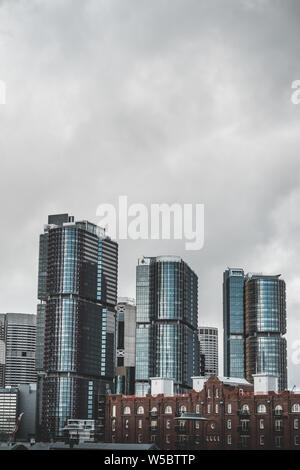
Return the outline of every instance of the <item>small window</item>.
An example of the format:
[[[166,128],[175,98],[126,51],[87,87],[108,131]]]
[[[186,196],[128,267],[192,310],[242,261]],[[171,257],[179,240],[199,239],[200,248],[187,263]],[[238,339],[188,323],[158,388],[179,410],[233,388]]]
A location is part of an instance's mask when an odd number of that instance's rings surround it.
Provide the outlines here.
[[[138,428],[141,429],[142,427],[142,421],[140,418],[138,421]]]
[[[299,419],[297,418],[295,419],[294,420],[294,426],[293,426],[295,430],[298,430],[299,428]]]
[[[172,414],[172,407],[168,405],[168,406],[165,407],[165,414]]]
[[[112,421],[112,432],[115,432],[116,428],[116,421],[114,418]]]
[[[266,413],[266,406],[263,404],[259,404],[257,410],[258,413]]]
[[[232,406],[230,402],[227,407],[227,411],[229,415],[230,414],[232,413]]]
[[[170,429],[170,420],[168,420],[170,419],[166,420],[166,429]]]
[[[130,415],[131,413],[130,407],[128,406],[127,405],[124,409],[124,415]]]
[[[168,443],[169,445],[170,441],[170,436],[168,435],[166,435],[166,443]]]
[[[232,444],[232,436],[231,435],[227,435],[227,444],[230,445]]]
[[[249,414],[249,405],[247,404],[243,404],[242,408],[242,412],[246,414],[246,413]]]
[[[219,412],[219,407],[217,403],[215,406],[215,413],[218,414]]]
[[[196,404],[195,411],[198,415],[200,412],[200,405],[198,404]]]
[[[260,429],[264,429],[264,419],[260,419],[259,422],[259,427]]]
[[[294,437],[294,444],[295,446],[299,446],[300,442],[299,437],[300,436],[296,435]]]
[[[138,434],[138,443],[142,443],[142,434]]]
[[[227,429],[231,429],[232,425],[231,419],[227,420]]]
[[[275,414],[277,415],[281,415],[283,410],[282,406],[280,405],[276,405],[275,410]]]
[[[215,394],[216,398],[219,398],[219,390],[217,387],[216,390]]]
[[[142,415],[140,414],[144,414],[144,408],[141,406],[139,406],[137,410],[137,414]]]
[[[187,411],[186,406],[182,405],[181,405],[179,410],[181,414],[182,413],[185,413]]]
[[[300,413],[300,404],[296,403],[297,404],[293,404],[292,408],[292,412],[295,413]]]
[[[264,444],[264,435],[260,435],[260,445],[263,446]]]
[[[207,389],[207,398],[210,398],[210,389]]]
[[[207,406],[207,413],[210,414],[211,412],[211,406],[209,403]]]

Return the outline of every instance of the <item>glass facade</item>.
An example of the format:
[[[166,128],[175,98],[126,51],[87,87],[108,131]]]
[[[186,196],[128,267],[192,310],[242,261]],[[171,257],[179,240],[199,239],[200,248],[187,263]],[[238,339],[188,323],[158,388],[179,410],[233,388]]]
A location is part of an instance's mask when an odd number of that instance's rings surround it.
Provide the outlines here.
[[[178,257],[141,258],[137,267],[137,318],[136,341],[136,394],[142,395],[150,391],[149,377],[161,377],[174,379],[175,391],[181,392],[191,387],[191,377],[199,373],[199,347],[197,335],[198,278],[194,272]]]
[[[287,365],[286,340],[283,336],[286,332],[286,301],[285,282],[277,275],[249,274],[245,275],[242,269],[228,269],[224,272],[223,295],[224,321],[224,376],[234,376],[246,378],[249,382],[253,382],[253,374],[258,373],[276,374],[279,378],[279,390],[287,389]]]
[[[241,269],[232,269],[228,268],[224,273],[223,278],[223,313],[224,335],[224,375],[228,377],[232,377],[245,378],[245,350],[244,327],[244,271]]]
[[[287,385],[287,363],[286,340],[283,336],[286,332],[286,301],[285,282],[277,276],[247,275],[245,286],[245,323],[246,345],[246,378],[252,382],[252,374],[257,373],[267,373],[279,375],[279,390],[285,389]]]
[[[50,216],[51,224],[46,226],[45,233],[40,239],[39,293],[41,302],[38,307],[38,341],[37,368],[39,372],[39,400],[40,404],[39,419],[41,431],[45,436],[54,438],[62,435],[62,429],[69,418],[88,419],[95,418],[98,393],[105,393],[106,388],[112,390],[114,371],[114,313],[117,297],[117,258],[118,248],[116,243],[105,237],[100,238],[99,228],[87,222],[75,222],[65,214],[66,218],[59,216]]]

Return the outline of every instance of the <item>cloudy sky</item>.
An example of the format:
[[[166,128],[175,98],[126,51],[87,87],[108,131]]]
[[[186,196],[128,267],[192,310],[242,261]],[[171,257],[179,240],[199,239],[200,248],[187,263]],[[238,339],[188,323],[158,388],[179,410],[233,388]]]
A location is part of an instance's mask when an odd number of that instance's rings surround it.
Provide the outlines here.
[[[68,212],[76,217],[97,222],[96,209],[103,202],[117,205],[118,195],[128,195],[128,203],[205,203],[205,245],[201,251],[186,251],[183,241],[120,240],[119,295],[135,296],[135,267],[137,258],[142,255],[179,254],[188,262],[199,276],[199,314],[201,323],[218,326],[222,337],[222,272],[228,266],[238,266],[250,271],[282,274],[287,283],[289,384],[300,386],[300,366],[295,359],[295,341],[300,341],[300,131],[300,106],[291,103],[292,81],[300,79],[299,0],[293,0],[84,0],[0,0],[0,79],[6,83],[6,104],[0,104],[0,190],[1,202],[0,285],[0,311],[36,312],[38,238],[49,213]]]

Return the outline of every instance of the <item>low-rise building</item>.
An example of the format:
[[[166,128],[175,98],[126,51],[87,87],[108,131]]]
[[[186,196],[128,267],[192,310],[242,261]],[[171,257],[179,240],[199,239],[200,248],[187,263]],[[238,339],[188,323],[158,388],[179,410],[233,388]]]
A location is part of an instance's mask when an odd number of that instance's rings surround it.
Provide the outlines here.
[[[244,379],[227,378],[214,376],[208,378],[198,377],[193,379],[195,389],[186,394],[152,395],[141,396],[109,395],[106,401],[106,418],[105,435],[106,442],[119,443],[155,443],[160,449],[169,450],[185,449],[189,450],[204,449],[300,449],[300,432],[299,428],[300,412],[300,393],[288,391],[277,392],[278,382],[272,377],[263,377],[261,373],[254,378],[254,386]]]

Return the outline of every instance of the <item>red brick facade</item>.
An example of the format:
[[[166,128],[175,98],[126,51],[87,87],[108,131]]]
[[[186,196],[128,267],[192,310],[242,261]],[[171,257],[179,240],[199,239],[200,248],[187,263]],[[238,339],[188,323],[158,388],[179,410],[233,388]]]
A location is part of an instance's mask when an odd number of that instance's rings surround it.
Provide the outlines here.
[[[134,396],[114,395],[107,396],[106,407],[105,442],[128,443],[151,443],[155,442],[160,449],[169,450],[185,449],[189,450],[202,449],[239,449],[243,448],[254,449],[300,449],[300,394],[287,391],[278,393],[271,392],[267,395],[254,395],[253,387],[245,385],[235,386],[224,384],[216,377],[210,377],[201,392],[190,391],[189,394],[169,396],[162,395],[141,397]],[[185,411],[189,413],[199,413],[208,421],[200,421],[178,420],[174,418],[179,416],[180,411]]]

